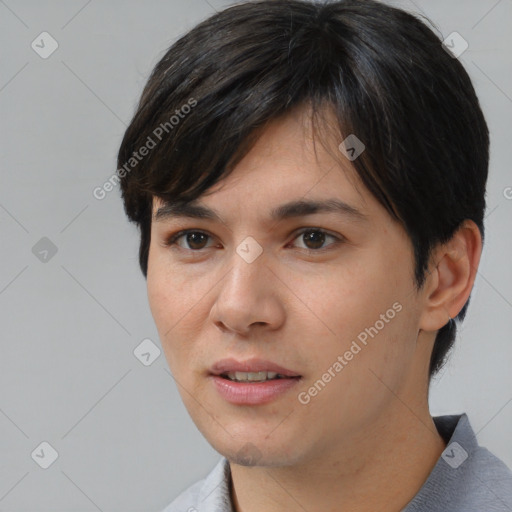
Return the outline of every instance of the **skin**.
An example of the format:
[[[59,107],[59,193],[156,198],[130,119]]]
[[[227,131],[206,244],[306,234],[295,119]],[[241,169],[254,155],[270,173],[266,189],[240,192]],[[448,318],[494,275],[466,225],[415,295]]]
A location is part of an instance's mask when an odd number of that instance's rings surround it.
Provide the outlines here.
[[[435,427],[428,408],[428,366],[436,332],[460,311],[470,294],[481,254],[481,236],[475,224],[467,220],[449,242],[435,249],[426,282],[420,290],[415,288],[413,249],[406,232],[357,180],[350,162],[339,153],[337,158],[326,147],[338,148],[336,137],[315,145],[307,111],[301,107],[270,123],[256,144],[226,179],[200,198],[201,204],[217,210],[224,222],[174,217],[152,222],[147,281],[150,306],[169,365],[191,417],[210,444],[231,462],[232,498],[237,512],[301,510],[314,511],[397,511],[406,505],[419,490],[446,446]],[[212,363],[229,356],[241,360],[257,357],[270,360],[303,376],[299,385],[268,404],[254,406],[229,404],[219,395],[208,376]],[[360,333],[374,324],[397,302],[402,308],[307,405],[299,402],[297,393],[308,390],[349,348]],[[337,198],[358,209],[365,217],[360,219],[327,212],[273,222],[268,220],[270,209],[291,200]],[[263,253],[250,264],[240,257],[235,248],[249,235],[263,248]],[[194,245],[184,236],[173,246],[166,246],[166,238],[183,229],[197,230],[210,235]],[[341,239],[339,243],[327,235],[320,249],[298,232],[302,228],[318,228]],[[153,198],[154,213],[162,202]]]

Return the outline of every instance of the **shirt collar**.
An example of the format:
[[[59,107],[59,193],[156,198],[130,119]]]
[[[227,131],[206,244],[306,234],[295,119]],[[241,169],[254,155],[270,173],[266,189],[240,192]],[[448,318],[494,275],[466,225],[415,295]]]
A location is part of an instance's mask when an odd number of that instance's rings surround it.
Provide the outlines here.
[[[229,463],[227,459],[223,457],[206,478],[199,494],[198,512],[234,512],[231,500],[230,492],[231,482],[231,475]]]

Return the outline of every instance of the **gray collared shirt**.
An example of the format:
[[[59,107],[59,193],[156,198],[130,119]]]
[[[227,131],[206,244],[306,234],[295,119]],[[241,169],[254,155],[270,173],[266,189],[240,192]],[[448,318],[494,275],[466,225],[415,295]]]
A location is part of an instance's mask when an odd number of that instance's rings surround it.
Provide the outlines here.
[[[512,473],[503,462],[486,449],[479,446],[466,414],[458,415],[433,417],[435,424],[440,434],[447,441],[447,446],[424,484],[416,495],[401,512],[512,512]],[[222,458],[206,478],[192,485],[161,512],[235,512],[230,497],[230,468],[227,459]]]

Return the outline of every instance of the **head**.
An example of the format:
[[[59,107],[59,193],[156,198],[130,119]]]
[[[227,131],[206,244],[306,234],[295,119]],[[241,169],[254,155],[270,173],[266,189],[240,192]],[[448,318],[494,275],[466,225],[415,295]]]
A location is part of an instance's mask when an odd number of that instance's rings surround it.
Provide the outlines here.
[[[294,413],[287,426],[274,435],[282,457],[299,458],[335,433],[342,422],[348,434],[392,408],[388,387],[411,397],[428,387],[429,379],[442,367],[456,334],[456,322],[464,319],[481,251],[489,145],[488,130],[471,82],[461,63],[444,50],[439,37],[415,16],[377,2],[352,0],[327,3],[267,0],[241,4],[217,13],[183,36],[167,51],[152,72],[118,153],[118,167],[126,215],[141,228],[140,265],[148,285],[149,301],[165,352],[184,401],[196,424],[218,451],[230,453],[229,438],[250,443],[272,426],[272,414],[283,408]],[[222,399],[211,384],[212,364],[226,356],[243,360],[255,357],[274,361],[300,375],[292,402],[288,392],[276,401],[255,406],[235,405]],[[335,402],[338,409],[321,429],[304,426],[311,411],[327,413]]]

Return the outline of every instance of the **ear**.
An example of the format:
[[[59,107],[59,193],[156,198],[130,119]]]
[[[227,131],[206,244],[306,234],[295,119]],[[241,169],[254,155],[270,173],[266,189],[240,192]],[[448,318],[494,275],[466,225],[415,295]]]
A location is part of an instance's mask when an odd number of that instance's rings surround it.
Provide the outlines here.
[[[469,298],[476,276],[482,250],[482,239],[480,231],[475,223],[470,220],[465,220],[449,241],[439,246],[433,251],[431,268],[424,285],[424,306],[419,325],[420,329],[427,331],[436,331],[445,325],[451,318],[455,318]]]

